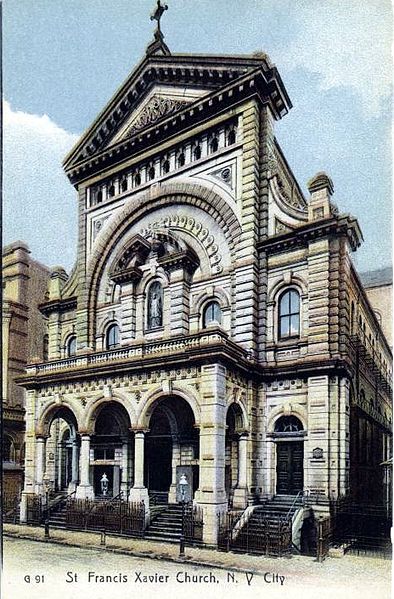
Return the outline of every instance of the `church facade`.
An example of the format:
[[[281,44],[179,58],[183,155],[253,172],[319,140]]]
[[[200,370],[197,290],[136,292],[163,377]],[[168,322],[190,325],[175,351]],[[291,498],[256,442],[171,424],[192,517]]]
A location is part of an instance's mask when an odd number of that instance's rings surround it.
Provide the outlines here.
[[[20,520],[27,521],[27,497],[44,495],[45,478],[54,490],[89,499],[106,495],[144,504],[149,521],[149,506],[159,498],[169,504],[180,502],[180,476],[187,477],[186,494],[203,512],[205,543],[217,542],[218,515],[279,495],[310,494],[330,501],[350,495],[378,503],[384,502],[384,472],[380,466],[391,454],[391,352],[350,258],[363,239],[356,218],[339,212],[333,202],[333,181],[321,172],[308,182],[309,196],[304,197],[275,136],[275,125],[292,107],[278,70],[264,53],[248,56],[209,56],[171,54],[158,28],[145,56],[64,161],[64,169],[77,192],[79,219],[78,258],[70,276],[59,267],[51,272],[48,299],[40,306],[47,323],[48,360],[29,365],[20,381],[26,390],[26,461]]]

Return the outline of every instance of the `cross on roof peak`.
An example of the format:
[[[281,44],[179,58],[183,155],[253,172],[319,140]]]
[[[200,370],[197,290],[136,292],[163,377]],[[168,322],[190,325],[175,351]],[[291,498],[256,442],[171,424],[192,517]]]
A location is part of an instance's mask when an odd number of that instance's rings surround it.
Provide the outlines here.
[[[157,22],[157,28],[159,32],[161,32],[160,21],[164,12],[168,10],[168,6],[166,4],[162,5],[161,0],[157,0],[157,6],[153,14],[151,15],[150,20],[156,20]]]

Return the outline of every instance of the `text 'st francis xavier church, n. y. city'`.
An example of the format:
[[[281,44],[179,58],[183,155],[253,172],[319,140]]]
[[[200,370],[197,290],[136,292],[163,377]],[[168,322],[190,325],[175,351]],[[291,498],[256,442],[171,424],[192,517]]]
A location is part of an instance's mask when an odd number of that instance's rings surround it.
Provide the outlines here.
[[[333,201],[333,182],[323,171],[310,178],[305,198],[275,137],[275,123],[289,112],[292,105],[279,73],[266,54],[227,56],[170,53],[159,24],[165,7],[159,2],[155,14],[157,28],[145,55],[64,161],[64,170],[78,194],[79,229],[77,263],[69,276],[60,268],[51,271],[47,297],[40,308],[47,327],[48,355],[39,363],[29,364],[19,382],[26,390],[26,451],[20,521],[28,521],[35,498],[44,494],[49,481],[54,512],[59,498],[68,494],[67,504],[76,514],[82,500],[116,500],[125,506],[143,506],[143,527],[148,535],[159,515],[175,513],[183,498],[198,516],[200,542],[218,543],[223,513],[244,514],[238,529],[261,510],[293,516],[293,542],[299,545],[303,521],[329,512],[331,505],[344,497],[383,506],[390,500],[386,467],[390,451],[391,417],[390,393],[392,361],[390,349],[350,257],[363,239],[355,217],[339,213]]]

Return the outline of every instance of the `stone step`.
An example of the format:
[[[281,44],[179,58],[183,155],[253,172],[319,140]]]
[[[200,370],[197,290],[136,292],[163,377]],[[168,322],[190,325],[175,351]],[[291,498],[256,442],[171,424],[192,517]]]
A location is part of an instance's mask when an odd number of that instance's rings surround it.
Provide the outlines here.
[[[181,535],[181,533],[180,532],[160,531],[151,531],[150,528],[146,534],[145,533],[145,538],[149,538],[174,539],[179,539]]]
[[[182,522],[182,518],[173,518],[169,517],[167,518],[161,517],[157,517],[153,519],[152,518],[152,522],[158,523],[159,522],[163,524],[163,525],[170,524],[181,524]]]
[[[171,524],[167,526],[163,526],[162,524],[158,524],[155,522],[151,522],[153,523],[149,526],[149,530],[164,530],[162,531],[169,530],[173,530],[177,531],[182,529],[182,524]]]

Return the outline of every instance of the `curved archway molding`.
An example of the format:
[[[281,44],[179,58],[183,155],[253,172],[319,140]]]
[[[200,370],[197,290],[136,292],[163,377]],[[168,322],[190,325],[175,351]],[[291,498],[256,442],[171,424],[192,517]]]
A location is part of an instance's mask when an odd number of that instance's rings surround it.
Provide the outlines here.
[[[139,218],[159,208],[177,205],[187,205],[199,208],[212,217],[223,232],[232,253],[235,249],[238,239],[241,234],[241,226],[233,210],[225,200],[215,192],[197,184],[187,184],[173,183],[152,188],[139,196],[134,196],[132,200],[125,205],[122,210],[115,213],[108,224],[98,237],[87,267],[86,277],[81,277],[83,287],[80,291],[81,304],[78,308],[78,327],[81,346],[93,345],[95,336],[96,306],[99,284],[104,270],[115,247]]]

